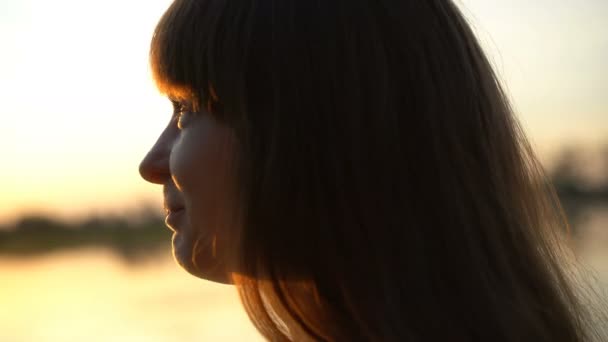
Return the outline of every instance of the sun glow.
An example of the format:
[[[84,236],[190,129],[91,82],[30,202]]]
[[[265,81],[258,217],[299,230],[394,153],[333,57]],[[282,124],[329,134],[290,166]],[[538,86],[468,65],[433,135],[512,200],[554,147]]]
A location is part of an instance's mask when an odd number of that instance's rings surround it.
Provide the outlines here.
[[[3,158],[0,182],[0,223],[31,211],[71,217],[97,211],[118,211],[145,201],[160,203],[160,189],[143,181],[136,172],[139,162],[169,119],[171,107],[154,86],[148,64],[148,48],[155,25],[170,0],[111,0],[94,2],[73,0],[22,0],[0,2],[0,40],[3,46],[0,68],[0,154]],[[597,0],[583,2],[525,1],[458,0],[486,48],[514,103],[516,111],[540,152],[550,150],[567,142],[578,141],[590,144],[604,143],[608,132],[608,70],[605,63],[608,53],[608,40],[603,19],[608,15],[608,2]]]
[[[138,175],[138,164],[168,120],[171,112],[170,104],[156,90],[151,80],[148,64],[148,46],[154,26],[170,2],[166,0],[85,2],[73,0],[53,1],[29,0],[16,2],[6,2],[0,5],[0,11],[11,20],[1,20],[0,37],[7,38],[0,67],[0,110],[2,114],[0,129],[0,148],[3,157],[0,202],[0,221],[10,220],[27,212],[40,212],[69,217],[96,211],[118,211],[146,202],[159,203],[160,189],[144,182]]]

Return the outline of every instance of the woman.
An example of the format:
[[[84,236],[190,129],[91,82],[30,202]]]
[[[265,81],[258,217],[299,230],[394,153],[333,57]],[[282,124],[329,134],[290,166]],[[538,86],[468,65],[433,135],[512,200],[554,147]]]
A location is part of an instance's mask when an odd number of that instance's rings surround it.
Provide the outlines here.
[[[562,234],[568,227],[555,196],[514,115],[492,69],[471,30],[456,6],[450,0],[248,0],[176,0],[162,17],[153,36],[150,55],[153,74],[159,89],[171,99],[175,109],[170,122],[139,168],[144,179],[164,186],[168,225],[172,228],[174,257],[189,272],[204,279],[236,285],[247,313],[261,333],[271,341],[587,341],[600,335],[595,331],[570,265],[574,262]]]

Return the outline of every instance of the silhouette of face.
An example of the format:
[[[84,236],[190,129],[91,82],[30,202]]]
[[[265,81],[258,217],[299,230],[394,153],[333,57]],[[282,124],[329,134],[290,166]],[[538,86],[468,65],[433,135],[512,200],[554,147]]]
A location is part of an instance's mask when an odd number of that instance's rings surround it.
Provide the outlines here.
[[[177,262],[191,274],[208,280],[225,283],[229,283],[227,256],[231,249],[226,246],[230,240],[234,215],[233,204],[234,180],[231,176],[231,171],[235,139],[232,129],[219,122],[203,109],[195,113],[191,111],[188,102],[173,101],[175,110],[169,123],[141,163],[139,170],[143,179],[156,184],[162,184],[165,201],[165,208],[168,214],[166,223],[174,231],[172,239],[173,254]]]

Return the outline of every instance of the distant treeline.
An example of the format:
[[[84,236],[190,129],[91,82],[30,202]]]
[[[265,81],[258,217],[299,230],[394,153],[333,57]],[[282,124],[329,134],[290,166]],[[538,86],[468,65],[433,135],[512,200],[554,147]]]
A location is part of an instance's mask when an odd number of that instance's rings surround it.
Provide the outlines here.
[[[562,205],[575,233],[577,232],[577,225],[581,224],[585,210],[589,208],[608,207],[608,144],[590,156],[589,156],[584,149],[573,147],[563,149],[549,172],[552,182],[556,189]],[[595,174],[595,179],[591,179],[590,174]]]
[[[95,217],[79,222],[70,223],[39,215],[32,215],[24,217],[11,226],[0,227],[0,256],[32,256],[60,250],[93,247],[106,247],[130,262],[156,255],[160,252],[169,250],[171,233],[164,225],[163,219],[159,210],[144,207],[141,211],[125,217]],[[585,207],[608,206],[608,176],[590,186],[584,176],[585,163],[580,161],[578,157],[580,154],[573,150],[566,150],[549,173],[575,233],[578,222]],[[608,170],[608,147],[602,157],[605,166],[604,170]]]
[[[171,231],[165,227],[162,217],[158,214],[146,209],[149,214],[142,217],[141,212],[137,215],[139,219],[120,217],[95,217],[79,222],[70,223],[57,220],[47,217],[33,215],[21,218],[12,227],[0,227],[0,257],[5,256],[21,257],[38,255],[61,250],[94,247],[108,248],[128,262],[136,262],[150,256],[156,256],[160,252],[170,250]]]

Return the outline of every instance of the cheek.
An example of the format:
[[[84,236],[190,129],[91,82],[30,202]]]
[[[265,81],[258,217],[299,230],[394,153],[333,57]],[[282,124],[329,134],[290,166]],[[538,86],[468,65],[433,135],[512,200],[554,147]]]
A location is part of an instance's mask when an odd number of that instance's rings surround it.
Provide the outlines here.
[[[177,141],[173,147],[170,158],[170,170],[174,183],[181,192],[189,191],[206,175],[200,173],[205,169],[204,156],[205,151],[201,151],[201,144],[186,137],[182,137]]]
[[[170,166],[172,175],[178,189],[183,193],[187,208],[191,210],[190,216],[195,227],[199,216],[203,216],[208,222],[219,214],[218,210],[224,206],[229,199],[232,179],[229,179],[233,148],[233,141],[226,130],[216,129],[197,130],[193,129],[185,133],[176,143],[171,154]]]
[[[185,192],[189,192],[200,187],[202,183],[213,177],[214,169],[217,165],[217,160],[219,156],[219,136],[215,129],[206,125],[199,124],[191,127],[181,133],[172,149],[170,159],[170,170],[174,180],[179,189]]]

